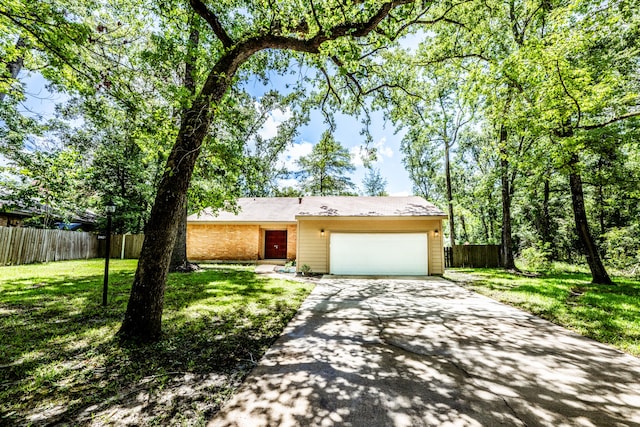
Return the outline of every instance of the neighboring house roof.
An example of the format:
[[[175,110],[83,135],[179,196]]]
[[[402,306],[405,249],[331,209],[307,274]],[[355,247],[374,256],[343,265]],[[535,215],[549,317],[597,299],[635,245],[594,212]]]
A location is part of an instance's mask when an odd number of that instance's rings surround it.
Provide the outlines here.
[[[63,216],[57,212],[52,212],[50,208],[42,204],[38,204],[34,206],[28,206],[21,202],[11,201],[0,199],[0,213],[4,213],[27,218],[46,214],[47,213],[58,220],[62,220]],[[96,223],[97,216],[94,212],[87,210],[73,213],[70,219],[70,223],[79,223],[83,225],[87,224],[92,225]]]
[[[258,198],[241,198],[237,200],[238,212],[221,211],[215,214],[209,207],[201,212],[188,217],[188,222],[244,222],[251,223],[274,222],[295,222],[297,217],[425,217],[439,217],[446,218],[446,214],[434,205],[421,197],[416,196],[406,197],[371,197],[337,196],[308,196],[310,197]]]

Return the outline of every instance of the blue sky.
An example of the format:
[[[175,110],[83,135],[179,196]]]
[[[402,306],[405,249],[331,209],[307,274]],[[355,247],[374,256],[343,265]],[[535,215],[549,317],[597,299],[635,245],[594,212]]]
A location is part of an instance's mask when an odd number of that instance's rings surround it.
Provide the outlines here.
[[[403,196],[411,194],[412,186],[407,173],[402,163],[402,155],[400,151],[401,134],[396,134],[391,123],[385,120],[383,112],[373,112],[372,123],[369,128],[373,138],[373,144],[378,150],[378,159],[375,164],[387,182],[387,191],[390,195]],[[65,94],[51,93],[45,89],[46,80],[37,73],[28,73],[23,71],[19,78],[24,85],[27,98],[22,111],[48,118],[53,116],[56,104],[63,102],[66,98]],[[358,154],[359,149],[366,141],[360,133],[362,126],[358,118],[337,114],[336,119],[335,139],[350,150],[356,170],[350,177],[360,190],[366,171]],[[295,170],[295,162],[300,156],[308,154],[314,144],[318,142],[322,134],[328,127],[320,111],[313,111],[309,124],[300,129],[299,135],[283,155],[282,160],[291,170]],[[270,119],[262,130],[264,136],[272,135],[277,129],[278,124],[287,118],[287,112],[276,111],[271,114]],[[271,89],[282,90],[285,83],[276,77],[272,83],[265,86],[261,84],[248,85],[249,91],[256,97]],[[293,181],[282,184],[293,185]]]
[[[381,171],[381,175],[387,180],[387,191],[390,195],[403,196],[411,194],[411,183],[402,163],[402,156],[400,150],[400,136],[395,134],[391,123],[384,124],[384,115],[378,111],[373,116],[373,125],[369,127],[374,141],[369,145],[377,148],[377,159],[374,165]],[[338,115],[336,120],[335,139],[348,148],[352,156],[352,161],[357,168],[351,176],[353,182],[360,188],[366,171],[361,159],[360,150],[365,144],[365,139],[360,133],[361,125],[358,119],[342,115]],[[328,128],[321,113],[314,111],[310,123],[302,128],[299,136],[287,150],[284,154],[283,159],[289,170],[295,170],[295,162],[299,157],[310,153],[313,145],[319,141],[323,132]],[[277,113],[274,121],[284,117]],[[283,184],[290,185],[295,184],[294,180]]]
[[[400,148],[403,132],[396,133],[392,123],[386,119],[382,111],[371,112],[371,123],[369,128],[373,141],[370,145],[377,149],[378,157],[374,166],[380,170],[381,174],[387,181],[387,192],[393,196],[404,196],[412,194],[412,184],[402,162],[402,155]],[[359,155],[359,150],[366,143],[365,138],[361,133],[362,125],[359,118],[336,113],[336,126],[333,137],[350,150],[356,171],[350,176],[360,191],[366,171]],[[295,162],[299,157],[310,153],[313,145],[319,141],[323,132],[329,128],[320,109],[312,113],[310,123],[302,127],[298,137],[284,154],[283,159],[289,170],[295,170]],[[270,90],[276,90],[286,94],[286,83],[292,83],[288,77],[284,77],[273,74],[267,85],[250,81],[245,87],[253,95],[258,97]],[[277,124],[288,118],[286,112],[276,111],[263,129],[263,136],[274,136]],[[281,184],[294,186],[296,180],[290,180]]]

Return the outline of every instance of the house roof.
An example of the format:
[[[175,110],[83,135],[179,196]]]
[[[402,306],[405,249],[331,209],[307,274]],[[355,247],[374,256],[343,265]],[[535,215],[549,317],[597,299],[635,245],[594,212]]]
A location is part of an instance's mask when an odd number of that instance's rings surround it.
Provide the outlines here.
[[[206,208],[201,212],[188,216],[187,221],[190,222],[253,222],[257,223],[262,222],[295,222],[295,216],[299,208],[299,198],[295,197],[287,197],[275,198],[238,198],[236,204],[238,208],[238,212],[222,211],[215,212],[210,208]]]
[[[215,214],[208,208],[201,212],[188,217],[188,222],[244,222],[251,223],[274,222],[295,222],[296,218],[307,217],[433,217],[446,217],[445,213],[434,205],[421,197],[416,196],[406,197],[365,197],[343,196],[310,196],[299,198],[295,197],[277,198],[241,198],[237,200],[238,212],[221,211]]]
[[[296,217],[313,216],[337,216],[360,217],[381,217],[388,216],[392,217],[439,216],[446,216],[444,212],[431,203],[419,196],[401,197],[366,197],[336,196],[332,197],[305,197]]]
[[[33,217],[47,213],[54,217],[57,220],[62,220],[65,215],[50,208],[43,204],[36,204],[32,206],[28,206],[24,202],[18,201],[11,201],[0,198],[0,213],[21,217]],[[79,223],[85,225],[92,225],[96,223],[97,216],[94,212],[87,210],[74,212],[69,216],[70,223]]]

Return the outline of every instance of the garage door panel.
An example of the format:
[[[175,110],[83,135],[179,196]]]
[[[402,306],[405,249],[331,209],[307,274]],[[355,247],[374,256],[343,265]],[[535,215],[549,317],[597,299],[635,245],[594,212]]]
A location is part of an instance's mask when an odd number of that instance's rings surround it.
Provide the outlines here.
[[[332,233],[330,240],[330,269],[332,274],[358,274],[381,275],[427,275],[427,233]]]

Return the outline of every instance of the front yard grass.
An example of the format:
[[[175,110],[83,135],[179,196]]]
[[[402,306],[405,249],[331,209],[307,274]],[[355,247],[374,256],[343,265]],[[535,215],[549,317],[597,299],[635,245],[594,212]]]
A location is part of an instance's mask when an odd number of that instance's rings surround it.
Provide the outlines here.
[[[448,269],[445,276],[472,290],[497,300],[517,307],[598,341],[609,344],[640,358],[640,281],[625,277],[612,277],[616,285],[591,285],[591,277],[586,270],[561,267],[536,276],[512,273],[499,269]]]
[[[163,338],[159,343],[146,345],[120,344],[115,337],[124,313],[137,260],[112,260],[110,268],[109,305],[101,307],[104,260],[88,260],[0,268],[0,425],[201,425],[216,412],[282,331],[312,288],[310,284],[255,276],[252,267],[203,265],[203,271],[186,274],[170,274],[167,284],[163,320]]]

